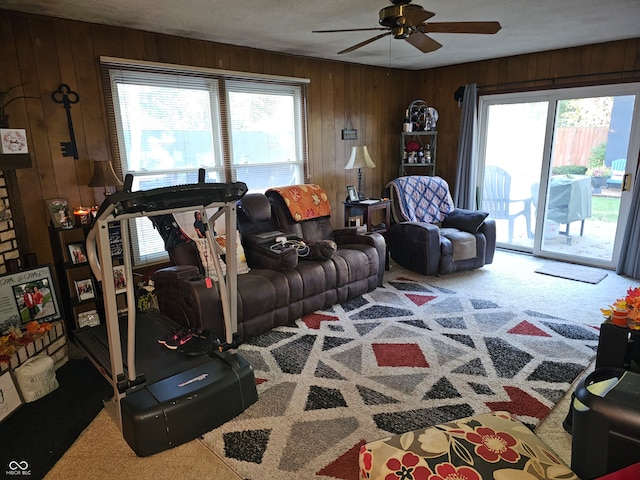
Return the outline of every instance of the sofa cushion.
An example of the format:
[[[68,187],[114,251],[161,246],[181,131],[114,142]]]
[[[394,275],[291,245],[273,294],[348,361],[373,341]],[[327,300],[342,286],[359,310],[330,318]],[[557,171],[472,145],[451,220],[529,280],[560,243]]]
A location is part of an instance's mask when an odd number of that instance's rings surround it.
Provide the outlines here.
[[[476,242],[476,235],[453,228],[441,228],[440,231],[441,235],[450,240],[453,246],[453,261],[456,262],[462,260],[467,260],[476,257],[477,253]]]
[[[480,227],[484,222],[487,216],[489,215],[488,212],[468,210],[458,208],[449,213],[445,219],[442,222],[441,226],[447,228],[455,228],[467,232],[473,233],[477,232]]]

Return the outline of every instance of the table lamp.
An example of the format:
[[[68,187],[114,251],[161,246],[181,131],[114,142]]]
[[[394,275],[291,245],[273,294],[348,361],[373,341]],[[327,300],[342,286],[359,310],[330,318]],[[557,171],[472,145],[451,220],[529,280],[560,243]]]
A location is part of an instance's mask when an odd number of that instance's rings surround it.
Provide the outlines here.
[[[362,174],[361,168],[376,168],[369,154],[366,146],[360,146],[356,147],[354,146],[351,151],[351,155],[345,169],[358,169],[358,194],[360,201],[365,198],[362,192],[361,186]]]
[[[123,185],[114,172],[111,162],[107,160],[108,161],[94,161],[94,167],[93,174],[88,184],[91,187],[104,187],[104,193],[105,197],[112,193],[107,190],[107,187],[114,187]]]

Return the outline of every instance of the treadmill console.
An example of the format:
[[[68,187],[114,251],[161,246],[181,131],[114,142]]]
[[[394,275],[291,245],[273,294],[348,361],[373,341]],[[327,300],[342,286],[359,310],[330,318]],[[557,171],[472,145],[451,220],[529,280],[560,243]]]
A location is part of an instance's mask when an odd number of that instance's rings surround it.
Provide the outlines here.
[[[132,192],[129,190],[131,183],[129,177],[124,185],[129,187],[106,197],[97,214],[96,219],[101,219],[111,213],[110,205],[115,205],[113,210],[114,216],[142,212],[150,212],[199,205],[205,206],[215,202],[222,202],[227,203],[234,202],[242,198],[247,192],[247,185],[243,182],[219,183],[200,183],[161,187],[149,190]]]

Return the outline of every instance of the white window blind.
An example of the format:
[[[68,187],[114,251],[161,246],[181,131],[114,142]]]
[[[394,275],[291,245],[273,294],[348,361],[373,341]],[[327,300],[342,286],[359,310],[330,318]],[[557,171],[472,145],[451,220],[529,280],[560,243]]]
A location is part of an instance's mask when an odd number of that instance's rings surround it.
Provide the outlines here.
[[[231,71],[227,76],[220,72],[163,65],[143,63],[139,65],[119,62],[103,61],[103,75],[109,123],[114,142],[114,167],[120,175],[133,174],[133,191],[196,182],[199,167],[205,169],[207,182],[244,181],[251,191],[263,191],[272,186],[304,183],[306,164],[306,89],[302,83],[264,77],[242,78]],[[130,227],[134,264],[138,265],[167,259],[162,240],[147,218],[131,220]]]
[[[304,161],[302,135],[301,89],[295,86],[263,85],[252,82],[228,81],[226,84],[231,155],[231,167],[235,180],[244,181],[252,191],[265,191],[268,187],[304,183]]]

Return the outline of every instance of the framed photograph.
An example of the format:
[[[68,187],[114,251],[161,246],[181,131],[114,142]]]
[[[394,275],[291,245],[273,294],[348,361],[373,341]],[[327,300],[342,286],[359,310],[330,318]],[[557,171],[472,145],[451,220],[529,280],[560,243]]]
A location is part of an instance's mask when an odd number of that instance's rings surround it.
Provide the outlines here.
[[[69,207],[68,200],[65,198],[57,198],[45,200],[50,216],[52,224],[54,228],[73,228],[73,222]]]
[[[0,129],[0,153],[5,154],[24,154],[28,153],[26,131],[23,129]]]
[[[85,247],[84,243],[80,242],[76,242],[78,243],[73,243],[67,244],[68,251],[70,260],[72,264],[80,264],[87,263],[88,259],[86,254]]]
[[[125,270],[125,265],[120,265],[118,266],[114,266],[113,269],[114,280],[115,292],[117,294],[126,292],[127,284],[127,280]]]
[[[358,202],[359,198],[355,188],[355,186],[347,186],[348,201],[353,202]]]
[[[53,278],[49,266],[40,266],[0,276],[0,334],[4,334],[10,327],[20,327],[34,320],[41,321],[51,321],[61,318],[61,310],[59,306]]]
[[[10,370],[6,370],[0,377],[0,422],[10,415],[15,410],[22,405],[22,400],[19,394]]]
[[[79,301],[83,301],[95,298],[94,286],[92,281],[89,277],[88,279],[74,281],[77,297]]]

